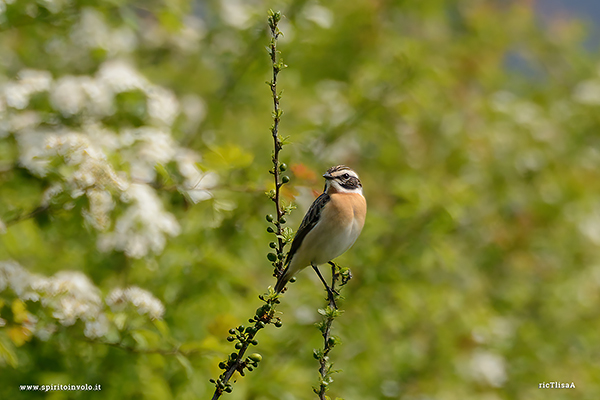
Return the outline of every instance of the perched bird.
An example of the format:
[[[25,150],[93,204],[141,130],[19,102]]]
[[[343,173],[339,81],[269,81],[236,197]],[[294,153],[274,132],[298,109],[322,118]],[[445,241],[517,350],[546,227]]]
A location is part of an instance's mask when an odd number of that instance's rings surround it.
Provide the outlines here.
[[[281,292],[290,279],[299,271],[311,264],[321,278],[317,266],[328,262],[344,253],[352,246],[358,237],[364,225],[366,213],[366,201],[362,192],[362,185],[356,172],[343,164],[329,168],[323,176],[326,180],[324,191],[312,204],[303,219],[293,241],[285,262],[286,268],[278,279],[275,289],[276,292]]]

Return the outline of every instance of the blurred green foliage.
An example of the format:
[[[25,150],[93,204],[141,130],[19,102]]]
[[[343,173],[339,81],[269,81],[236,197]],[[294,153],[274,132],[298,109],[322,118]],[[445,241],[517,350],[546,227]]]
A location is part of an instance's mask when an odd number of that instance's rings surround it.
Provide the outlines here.
[[[344,289],[343,313],[333,330],[344,342],[331,353],[338,373],[329,394],[347,399],[600,399],[600,347],[597,339],[600,328],[600,148],[600,59],[580,47],[586,31],[578,24],[564,19],[542,28],[529,3],[481,0],[409,2],[403,1],[201,1],[43,0],[0,2],[0,229],[0,262],[13,260],[31,273],[49,277],[65,270],[84,272],[104,298],[116,288],[138,286],[153,294],[166,307],[163,320],[105,307],[111,328],[105,336],[90,338],[81,319],[72,325],[58,324],[47,338],[29,332],[32,320],[50,323],[57,318],[38,301],[20,299],[13,289],[0,287],[0,397],[20,399],[39,395],[19,391],[19,384],[102,384],[102,392],[51,392],[46,398],[208,399],[214,389],[207,379],[218,376],[217,363],[232,350],[226,339],[228,329],[246,321],[260,304],[257,296],[273,283],[264,215],[274,211],[265,193],[271,188],[271,99],[267,85],[271,71],[267,54],[266,9],[281,9],[285,16],[279,48],[288,67],[280,76],[283,114],[281,134],[292,139],[280,155],[294,173],[284,197],[299,204],[287,223],[295,228],[322,183],[319,175],[331,165],[345,163],[360,173],[369,206],[367,224],[355,247],[337,261],[353,270],[354,279]],[[98,126],[121,138],[149,126],[166,131],[150,160],[146,149],[158,135],[106,149],[106,161],[131,184],[137,168],[147,173],[143,192],[176,218],[179,229],[167,224],[153,249],[140,254],[101,240],[133,206],[117,183],[101,184],[114,203],[104,224],[84,216],[98,194],[73,195],[71,184],[79,185],[67,152],[52,158],[42,174],[32,169],[36,159],[26,160],[28,128],[56,132],[72,128],[94,140]],[[311,349],[321,347],[317,311],[324,303],[322,286],[306,269],[281,300],[283,328],[263,330],[257,350],[264,356],[259,368],[235,384],[231,399],[310,399],[318,373]],[[100,71],[114,61],[126,63],[154,86],[115,88],[106,109],[96,95],[57,90],[59,79],[69,76],[104,78]],[[160,151],[171,147],[201,155],[194,166],[219,177],[209,199],[195,200],[181,187],[186,170],[170,155],[162,163]],[[16,90],[25,69],[49,72],[51,87],[32,94],[21,108]],[[150,107],[156,93],[177,100],[177,116],[167,114],[169,101]],[[574,382],[577,389],[539,390],[539,382]],[[44,204],[44,193],[58,183],[65,191]],[[99,343],[115,339],[124,348]],[[129,86],[137,75],[119,82]],[[143,225],[133,236],[148,233]]]

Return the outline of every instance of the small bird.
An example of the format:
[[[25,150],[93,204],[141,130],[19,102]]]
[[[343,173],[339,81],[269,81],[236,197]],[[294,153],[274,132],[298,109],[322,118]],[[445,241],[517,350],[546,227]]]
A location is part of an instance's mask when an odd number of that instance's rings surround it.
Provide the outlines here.
[[[303,219],[293,241],[285,262],[286,268],[279,278],[275,287],[276,292],[281,292],[290,279],[298,272],[306,267],[311,265],[323,280],[318,270],[317,266],[328,262],[344,253],[352,246],[358,237],[364,225],[366,213],[366,201],[363,195],[361,182],[356,172],[343,164],[329,168],[323,176],[326,180],[324,191],[312,204]]]

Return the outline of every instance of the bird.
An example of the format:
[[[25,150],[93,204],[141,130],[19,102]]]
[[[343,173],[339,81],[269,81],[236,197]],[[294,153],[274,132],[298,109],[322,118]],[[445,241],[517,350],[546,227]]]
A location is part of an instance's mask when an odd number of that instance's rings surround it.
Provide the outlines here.
[[[325,180],[324,192],[314,201],[306,213],[296,233],[284,263],[286,267],[278,279],[275,288],[275,293],[280,293],[295,274],[309,265],[313,267],[329,292],[330,290],[320,274],[317,266],[329,262],[344,253],[355,243],[361,232],[365,221],[367,206],[358,174],[350,168],[344,165],[330,167],[323,176]]]

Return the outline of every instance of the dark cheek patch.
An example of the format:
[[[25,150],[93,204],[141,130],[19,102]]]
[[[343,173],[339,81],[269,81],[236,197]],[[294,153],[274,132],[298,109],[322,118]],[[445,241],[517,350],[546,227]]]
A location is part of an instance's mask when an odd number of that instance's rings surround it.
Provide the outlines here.
[[[359,181],[355,178],[352,177],[343,182],[341,182],[341,186],[345,188],[346,189],[354,189],[359,187],[360,186]]]

